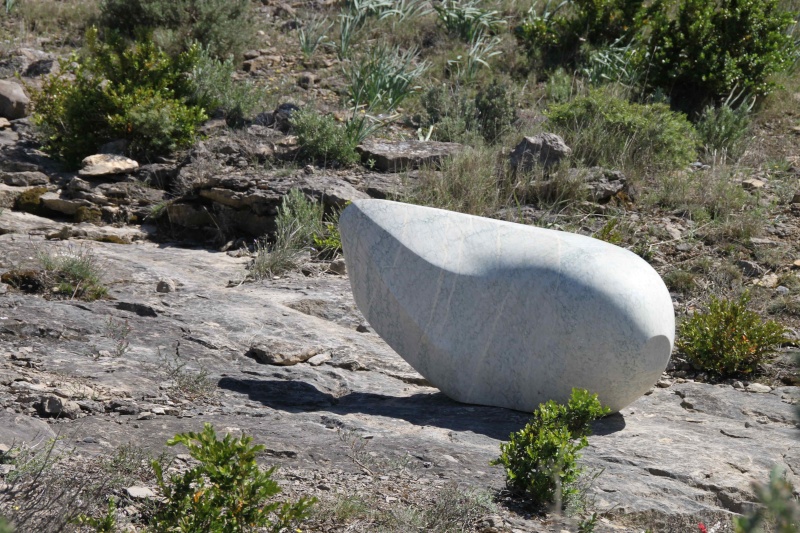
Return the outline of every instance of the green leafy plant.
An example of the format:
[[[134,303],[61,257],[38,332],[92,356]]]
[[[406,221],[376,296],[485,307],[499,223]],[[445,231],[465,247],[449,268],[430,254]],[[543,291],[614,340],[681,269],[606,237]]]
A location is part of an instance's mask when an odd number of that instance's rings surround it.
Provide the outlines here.
[[[738,105],[744,97],[766,95],[775,87],[770,76],[790,68],[796,57],[796,45],[786,30],[793,22],[792,14],[782,10],[780,0],[681,0],[676,4],[671,0],[656,0],[648,8],[645,17],[649,31],[648,55],[641,57],[647,66],[650,87],[661,89],[671,96],[673,106],[688,111],[697,111],[708,105],[718,105],[734,94],[741,98],[729,103]]]
[[[116,533],[117,529],[116,506],[115,498],[109,498],[108,505],[106,513],[99,518],[94,517],[84,514],[79,515],[75,518],[74,522],[79,525],[91,528],[96,533]]]
[[[168,446],[184,445],[193,459],[201,463],[180,474],[175,474],[165,479],[162,465],[157,460],[152,463],[158,487],[163,499],[154,515],[150,525],[154,532],[186,532],[235,533],[253,531],[264,528],[276,533],[302,520],[315,500],[303,498],[295,502],[270,501],[282,491],[273,477],[275,466],[263,472],[256,463],[256,457],[265,448],[261,445],[252,445],[252,438],[244,435],[236,439],[229,434],[219,441],[212,425],[206,423],[201,433],[190,432],[178,434],[167,442]]]
[[[689,121],[681,114],[673,112],[664,104],[637,104],[618,97],[608,90],[594,90],[587,96],[577,98],[570,102],[552,106],[547,114],[551,124],[573,150],[573,155],[587,166],[604,166],[612,168],[641,168],[654,171],[672,170],[684,167],[696,158],[697,134]]]
[[[749,294],[743,293],[738,300],[724,300],[712,296],[707,311],[695,313],[679,326],[679,338],[675,346],[699,369],[722,376],[756,373],[759,365],[786,339],[786,328],[773,321],[762,321],[758,314],[747,309]]]
[[[157,43],[172,54],[189,50],[196,41],[214,57],[223,60],[231,56],[238,57],[252,44],[256,29],[250,0],[102,0],[100,20],[102,26],[132,38],[151,33]]]
[[[0,533],[13,533],[13,529],[6,520],[2,517],[0,517]]]
[[[480,8],[481,0],[444,0],[440,3],[435,3],[433,7],[437,14],[440,24],[450,33],[467,42],[472,42],[479,34],[496,32],[506,24],[498,11]]]
[[[502,53],[497,49],[502,40],[497,36],[488,37],[485,33],[481,32],[475,35],[469,43],[468,48],[465,53],[459,55],[454,59],[448,60],[448,69],[454,73],[457,79],[470,83],[474,81],[479,71],[483,68],[489,66],[488,60]]]
[[[734,528],[737,533],[756,533],[764,530],[763,525],[767,524],[771,526],[768,530],[777,533],[797,533],[800,529],[800,503],[794,494],[794,487],[776,467],[770,474],[770,481],[768,485],[755,484],[754,488],[758,501],[763,505],[750,514],[734,519]]]
[[[509,442],[500,444],[501,455],[491,463],[505,467],[508,486],[513,490],[526,494],[537,504],[542,505],[554,502],[567,502],[578,493],[575,484],[583,470],[577,465],[580,450],[588,445],[587,436],[591,434],[590,422],[609,413],[609,409],[602,407],[596,395],[582,389],[574,389],[566,406],[551,400],[540,405],[534,413],[531,421],[521,430],[510,435]]]
[[[635,35],[640,25],[640,16],[643,0],[576,0],[552,1],[548,0],[542,4],[536,3],[529,11],[522,23],[515,28],[515,35],[529,57],[536,63],[551,68],[562,66],[575,67],[585,62],[583,50],[590,50],[606,46],[625,47]]]
[[[121,138],[129,142],[129,151],[134,154],[153,154],[167,152],[177,147],[187,145],[194,139],[197,125],[208,117],[202,104],[209,105],[214,102],[210,97],[199,103],[198,87],[187,74],[192,72],[200,57],[200,50],[197,46],[172,58],[150,41],[139,42],[128,48],[120,39],[109,44],[98,41],[96,28],[87,32],[85,53],[73,55],[68,62],[63,62],[60,72],[46,80],[41,91],[34,92],[34,120],[41,132],[46,149],[64,159],[68,164],[76,166],[83,157],[95,153],[100,144]]]
[[[432,139],[440,141],[453,142],[473,142],[478,135],[478,126],[474,98],[469,98],[466,88],[457,85],[453,86],[441,84],[432,87],[422,94],[421,101],[424,112],[418,118],[422,127],[430,129]]]

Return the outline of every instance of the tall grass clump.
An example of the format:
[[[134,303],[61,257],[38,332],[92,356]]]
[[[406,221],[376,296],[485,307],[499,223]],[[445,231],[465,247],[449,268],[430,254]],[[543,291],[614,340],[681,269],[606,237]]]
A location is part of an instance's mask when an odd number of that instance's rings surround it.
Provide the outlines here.
[[[490,34],[500,30],[506,23],[498,11],[480,8],[481,0],[444,0],[440,3],[434,3],[433,7],[438,17],[439,23],[449,33],[468,43],[473,42],[479,34]]]
[[[70,246],[54,252],[44,248],[38,249],[36,254],[41,268],[40,278],[45,289],[63,298],[71,299],[76,298],[90,301],[101,298],[107,294],[107,290],[102,281],[103,269],[99,259],[90,248],[83,246],[76,247]]]
[[[584,97],[579,97],[570,102],[552,106],[546,114],[555,132],[561,134],[573,151],[573,156],[588,166],[603,166],[627,170],[666,171],[684,167],[695,160],[698,141],[695,129],[683,115],[673,112],[665,104],[637,104],[618,97],[608,90],[596,90]]]
[[[497,153],[487,147],[476,147],[462,152],[440,163],[440,169],[428,168],[421,171],[416,182],[410,185],[410,191],[405,199],[406,202],[481,216],[491,216],[513,199],[512,187],[508,180],[502,163],[498,163]]]
[[[734,109],[726,103],[718,107],[708,106],[704,109],[695,125],[702,146],[708,157],[724,157],[735,162],[741,155],[744,149],[744,141],[750,122],[750,107],[744,104]]]
[[[398,48],[381,44],[374,47],[354,61],[346,71],[346,75],[349,81],[348,94],[353,106],[364,107],[371,112],[390,112],[396,109],[414,90],[416,80],[427,70],[427,63],[418,61],[418,52],[413,49],[403,51]]]
[[[306,60],[310,59],[318,48],[327,38],[327,34],[333,26],[333,22],[331,22],[325,17],[314,16],[305,22],[298,22],[298,40],[301,51]]]
[[[151,34],[154,41],[172,55],[188,50],[194,43],[198,43],[214,57],[223,60],[229,57],[240,58],[242,53],[253,44],[256,28],[250,0],[102,0],[100,11],[101,27],[110,29],[132,39]]]
[[[280,275],[298,267],[303,253],[311,250],[312,245],[331,243],[337,228],[326,223],[324,217],[324,207],[322,203],[307,199],[304,193],[298,189],[292,189],[284,196],[275,220],[276,228],[274,239],[271,244],[266,237],[256,241],[256,254],[249,268],[251,277],[258,279]]]

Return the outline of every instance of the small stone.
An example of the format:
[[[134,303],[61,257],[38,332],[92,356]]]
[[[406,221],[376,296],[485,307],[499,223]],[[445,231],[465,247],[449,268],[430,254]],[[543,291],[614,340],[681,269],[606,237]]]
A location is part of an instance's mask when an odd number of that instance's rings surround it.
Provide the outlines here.
[[[360,324],[356,327],[356,331],[360,333],[366,333],[370,332],[368,325],[364,324]]]
[[[789,294],[790,290],[789,288],[782,285],[780,285],[775,289],[778,294],[783,295]]]
[[[132,486],[125,489],[130,499],[139,500],[150,499],[155,498],[156,494],[153,490],[147,487],[137,486]]]
[[[0,129],[6,129],[11,127],[11,122],[7,119],[3,117],[0,117]]]
[[[794,194],[790,202],[792,204],[800,204],[800,191],[799,191],[795,193]]]
[[[509,156],[509,161],[512,169],[518,170],[523,172],[532,169],[534,165],[540,165],[546,168],[556,164],[570,155],[572,151],[560,136],[552,133],[542,133],[537,135],[523,138],[514,149]]]
[[[800,259],[796,260],[792,263],[792,268],[797,269],[799,269],[800,267]]]
[[[750,277],[758,277],[762,276],[765,272],[764,268],[759,265],[753,261],[745,260],[739,260],[736,264],[742,271],[745,276]]]
[[[155,407],[151,409],[151,412],[156,415],[165,415],[166,413],[165,409],[161,407]]]
[[[761,189],[767,184],[763,181],[755,178],[751,178],[742,181],[742,186],[745,190],[752,191]]]
[[[0,80],[0,116],[12,120],[24,118],[28,114],[30,106],[30,100],[26,95],[21,85],[12,81]]]
[[[736,389],[744,389],[745,386],[744,385],[741,381],[736,381],[731,385]]]
[[[657,382],[657,386],[660,388],[667,388],[671,386],[673,382],[670,380],[666,379],[662,379]]]
[[[332,355],[328,352],[323,352],[325,353],[318,354],[314,356],[307,360],[307,363],[313,366],[319,366],[332,359]]]
[[[174,280],[167,278],[159,280],[157,284],[156,291],[160,293],[168,293],[175,292],[177,289],[176,284]]]
[[[291,366],[308,360],[319,353],[319,349],[305,346],[285,341],[276,337],[265,337],[253,343],[246,355],[253,358],[259,363],[282,366]]]
[[[304,89],[308,89],[314,86],[319,80],[315,74],[307,72],[299,74],[297,83],[300,87]]]
[[[119,174],[127,174],[132,172],[139,168],[138,162],[123,156],[111,154],[97,154],[84,158],[82,162],[82,168],[79,172],[79,175],[85,177],[98,177]]]
[[[746,387],[746,391],[754,393],[768,393],[772,391],[772,387],[758,383],[752,383]]]
[[[149,411],[143,411],[138,415],[136,419],[139,420],[150,420],[154,419],[156,415],[153,413]]]
[[[340,258],[332,261],[329,265],[329,271],[342,276],[346,275],[346,264],[344,258]]]

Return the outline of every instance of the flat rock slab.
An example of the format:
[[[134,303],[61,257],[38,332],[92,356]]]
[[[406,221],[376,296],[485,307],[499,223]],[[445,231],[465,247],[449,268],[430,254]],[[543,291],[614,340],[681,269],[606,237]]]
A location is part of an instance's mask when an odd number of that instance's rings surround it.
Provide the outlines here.
[[[511,408],[529,412],[550,399],[566,403],[573,388],[583,388],[597,394],[602,403],[617,412],[655,385],[666,366],[674,340],[674,313],[671,298],[659,275],[640,257],[619,247],[588,237],[413,205],[379,200],[361,200],[353,202],[339,217],[343,248],[356,302],[372,327],[415,369],[448,396],[462,402]]]
[[[438,165],[444,158],[451,157],[463,150],[464,146],[457,143],[430,141],[368,141],[357,148],[364,162],[374,161],[374,168],[382,171],[395,172],[418,168],[424,165]]]
[[[79,172],[79,176],[93,178],[119,174],[127,174],[133,172],[140,167],[138,162],[123,156],[111,154],[97,154],[84,158],[82,162],[82,167]]]
[[[164,442],[179,432],[201,430],[204,422],[212,423],[219,431],[242,431],[268,447],[264,461],[301,473],[314,488],[320,476],[363,476],[343,436],[368,437],[366,451],[375,461],[404,460],[414,479],[499,491],[504,485],[503,469],[487,464],[499,454],[499,444],[528,421],[528,413],[455,402],[425,383],[376,333],[356,331],[364,319],[355,307],[348,279],[340,276],[306,276],[296,273],[258,284],[229,284],[242,277],[247,259],[209,251],[145,243],[126,246],[88,241],[86,245],[104,266],[104,280],[113,299],[88,302],[49,300],[9,290],[0,298],[0,390],[0,443],[39,442],[57,433],[77,455],[109,454],[122,444],[175,454]],[[756,394],[725,386],[687,383],[654,390],[614,415],[596,423],[582,462],[604,471],[592,486],[601,513],[613,508],[616,521],[624,514],[654,514],[674,523],[675,516],[694,516],[694,525],[710,514],[735,512],[754,500],[751,482],[766,482],[773,463],[789,466],[788,477],[798,487],[800,467],[794,411],[800,388],[787,387]],[[260,364],[245,355],[256,338],[270,335],[331,357],[317,367],[305,362],[286,368]],[[0,271],[32,266],[34,248],[66,245],[44,241],[40,235],[0,234]],[[56,392],[82,405],[82,418],[45,421],[30,413],[26,399]],[[184,365],[179,375],[188,378],[205,369],[213,386],[209,396],[187,397],[172,388],[175,364]],[[113,356],[116,345],[108,320],[130,325],[129,346],[123,356]],[[537,519],[520,519],[519,531],[554,531]],[[156,292],[159,279],[172,278],[180,290],[168,293]],[[677,531],[664,526],[652,531]]]

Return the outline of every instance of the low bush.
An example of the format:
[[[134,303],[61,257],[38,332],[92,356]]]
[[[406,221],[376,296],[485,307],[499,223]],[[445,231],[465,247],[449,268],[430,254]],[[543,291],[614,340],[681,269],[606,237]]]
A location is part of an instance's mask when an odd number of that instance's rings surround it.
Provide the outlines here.
[[[152,34],[157,43],[172,54],[189,50],[196,41],[214,57],[223,60],[231,56],[238,58],[253,42],[256,29],[250,0],[103,0],[101,4],[101,25],[131,38],[140,37],[145,34]]]
[[[583,389],[574,389],[566,406],[552,400],[540,405],[534,413],[531,421],[521,430],[510,435],[509,442],[500,444],[501,455],[491,463],[505,467],[508,487],[529,496],[538,506],[560,501],[566,503],[577,494],[576,483],[582,470],[577,464],[580,450],[588,445],[587,436],[591,434],[590,422],[611,412],[607,408],[603,408],[596,396]]]
[[[587,96],[577,98],[570,102],[552,106],[546,114],[556,133],[560,134],[573,150],[573,155],[587,166],[601,166],[626,169],[643,169],[647,171],[666,171],[684,167],[696,158],[697,134],[689,121],[683,115],[673,112],[665,104],[637,104],[618,97],[608,90],[594,90]]]
[[[724,156],[727,160],[736,161],[741,155],[744,148],[743,140],[750,124],[749,109],[747,105],[742,105],[735,109],[723,103],[720,107],[708,106],[704,109],[695,125],[702,146],[711,160]]]
[[[129,48],[119,40],[110,44],[99,42],[96,29],[87,33],[85,53],[73,55],[69,61],[62,64],[60,72],[46,80],[41,91],[33,93],[34,120],[41,132],[46,149],[60,157],[72,166],[76,166],[82,158],[96,152],[101,144],[122,138],[129,142],[129,151],[137,156],[163,153],[188,144],[194,139],[197,125],[208,117],[203,105],[211,102],[195,102],[197,88],[188,75],[198,63],[201,51],[197,47],[172,58],[150,41],[140,42]]]
[[[352,137],[352,131],[348,129],[349,124],[338,124],[333,116],[320,114],[312,110],[304,109],[293,113],[291,123],[298,140],[302,154],[305,158],[319,162],[324,165],[337,164],[344,166],[351,166],[361,159],[355,149],[358,143],[358,139]]]
[[[516,103],[515,96],[508,85],[494,80],[487,88],[478,92],[475,99],[475,108],[480,131],[485,140],[490,143],[496,142],[503,133],[507,132],[516,118]]]
[[[648,54],[642,56],[648,71],[648,85],[665,91],[671,98],[673,107],[692,112],[701,110],[707,105],[718,105],[734,96],[744,97],[768,94],[774,87],[771,76],[790,67],[796,58],[797,46],[786,30],[793,22],[793,15],[783,10],[780,0],[678,0],[656,0],[648,7],[646,17],[649,35]]]
[[[276,533],[290,527],[305,518],[315,500],[303,498],[295,502],[272,501],[281,491],[273,477],[275,466],[263,472],[256,462],[257,455],[265,448],[261,445],[251,445],[252,438],[245,436],[235,438],[228,434],[220,441],[211,424],[206,423],[201,433],[180,433],[166,443],[170,446],[181,444],[187,448],[191,457],[201,463],[184,472],[165,478],[162,465],[156,460],[152,464],[162,499],[149,525],[154,533],[167,532],[244,532],[265,527]]]
[[[734,529],[736,533],[755,533],[765,531],[771,531],[777,533],[797,533],[800,523],[800,502],[797,498],[794,486],[786,478],[786,474],[780,472],[780,468],[774,468],[770,475],[770,481],[768,485],[755,484],[754,488],[757,499],[762,505],[748,514],[734,519]]]
[[[749,294],[743,293],[738,300],[718,299],[712,296],[707,311],[694,313],[690,318],[681,323],[676,348],[685,355],[694,366],[701,370],[723,377],[744,374],[752,374],[758,371],[758,367],[782,343],[786,341],[786,328],[773,321],[762,321],[758,314],[747,309]]]
[[[54,253],[44,248],[37,250],[37,257],[41,266],[40,281],[45,291],[61,298],[71,299],[76,298],[90,301],[101,298],[107,294],[107,289],[102,282],[102,269],[98,257],[87,247],[74,247],[70,246]]]
[[[479,134],[474,99],[468,97],[464,88],[441,84],[430,88],[421,96],[421,102],[424,112],[418,118],[423,129],[433,128],[431,132],[431,138],[438,141],[451,142],[465,142],[471,144]]]

